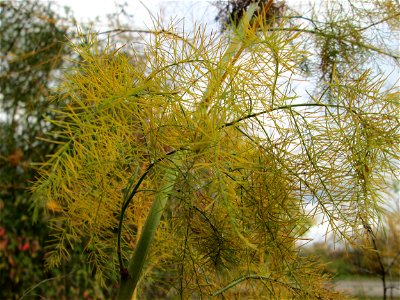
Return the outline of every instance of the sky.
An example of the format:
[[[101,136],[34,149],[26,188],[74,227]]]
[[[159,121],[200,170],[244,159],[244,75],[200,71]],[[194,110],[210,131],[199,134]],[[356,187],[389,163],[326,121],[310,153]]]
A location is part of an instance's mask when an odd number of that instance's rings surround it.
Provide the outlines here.
[[[185,24],[185,32],[194,27],[195,22],[207,25],[207,29],[215,31],[219,30],[219,25],[215,20],[218,11],[214,4],[216,0],[179,0],[177,1],[157,0],[60,0],[38,0],[41,1],[50,1],[58,6],[59,13],[63,11],[63,6],[69,6],[72,10],[73,14],[79,23],[84,23],[88,24],[90,20],[94,20],[98,16],[101,22],[96,22],[95,31],[100,32],[110,29],[107,25],[109,21],[106,15],[118,12],[117,4],[127,3],[126,11],[132,16],[128,21],[129,28],[134,29],[153,29],[152,18],[161,16],[166,26],[172,17],[175,21],[182,20],[178,25]],[[395,67],[386,61],[382,60],[379,64],[384,75],[388,77],[388,87],[394,84],[399,84],[399,68]],[[307,0],[284,0],[292,9],[304,11],[314,3],[320,3],[323,1]],[[400,47],[400,40],[392,41],[396,47]]]
[[[179,0],[175,1],[165,0],[77,0],[51,0],[51,2],[60,6],[61,12],[63,6],[69,6],[72,10],[74,15],[78,21],[87,23],[90,20],[94,20],[97,16],[101,19],[99,31],[107,30],[107,20],[106,15],[118,11],[117,4],[127,3],[127,9],[128,13],[133,15],[131,28],[140,29],[145,29],[152,26],[151,17],[161,15],[167,22],[171,17],[179,19],[184,19],[185,25],[189,26],[193,25],[196,21],[206,25],[213,29],[218,29],[219,26],[215,20],[218,11],[214,3],[219,1],[213,0]],[[308,6],[316,0],[285,0],[292,8],[295,7]],[[49,0],[40,0],[44,2]]]
[[[217,11],[210,1],[166,1],[146,0],[142,1],[138,0],[127,0],[128,5],[127,8],[128,13],[133,15],[131,27],[137,29],[145,29],[152,26],[150,11],[152,15],[156,17],[161,14],[164,19],[169,20],[171,16],[180,19],[184,18],[186,23],[193,24],[195,20],[207,23],[216,26],[214,19]],[[107,20],[106,15],[118,11],[116,3],[124,3],[124,1],[104,0],[55,0],[51,2],[58,4],[61,7],[66,5],[72,9],[74,15],[79,22],[87,22],[94,19],[99,16],[100,18],[100,24],[99,31],[107,30]]]

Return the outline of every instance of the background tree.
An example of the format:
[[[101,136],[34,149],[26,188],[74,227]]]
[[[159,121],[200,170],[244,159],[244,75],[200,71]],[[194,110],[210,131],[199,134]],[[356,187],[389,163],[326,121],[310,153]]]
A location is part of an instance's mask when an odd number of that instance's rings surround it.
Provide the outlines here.
[[[47,154],[51,153],[55,147],[40,143],[36,138],[49,130],[49,125],[44,118],[55,104],[50,104],[50,97],[53,93],[50,87],[56,83],[57,77],[56,73],[60,68],[64,60],[67,30],[66,19],[55,14],[50,6],[30,1],[19,2],[3,1],[1,5],[1,74],[1,105],[0,134],[2,141],[0,145],[0,166],[1,240],[1,271],[0,281],[2,298],[9,299],[20,298],[25,290],[46,277],[42,265],[44,240],[48,233],[45,222],[41,221],[34,225],[31,220],[30,211],[31,204],[27,190],[34,177],[34,173],[30,166],[31,161],[44,161]]]
[[[398,296],[398,282],[400,274],[400,270],[399,225],[399,212],[398,189],[393,195],[389,202],[394,205],[384,204],[385,209],[382,218],[382,227],[374,231],[370,230],[366,230],[364,235],[359,238],[354,245],[347,247],[323,243],[318,243],[304,249],[305,255],[318,257],[325,263],[324,272],[328,273],[333,275],[337,281],[354,281],[353,286],[358,285],[362,288],[354,290],[361,293],[363,284],[366,289],[368,283],[378,278],[382,284],[382,298],[387,299],[396,299]],[[357,295],[365,297],[373,295]]]
[[[398,192],[398,187],[394,195],[394,207],[388,207],[383,216],[384,227],[378,231],[372,231],[372,228],[367,228],[365,236],[358,246],[359,253],[361,257],[359,268],[366,273],[372,274],[379,277],[382,282],[383,292],[383,299],[393,299],[393,294],[398,287],[393,284],[395,282],[399,280],[400,275],[400,212]]]
[[[158,279],[166,283],[157,291],[164,298],[179,296],[185,298],[208,296],[271,298],[325,298],[342,297],[327,289],[317,266],[299,254],[296,245],[306,229],[309,218],[316,214],[324,215],[337,237],[352,242],[377,220],[385,186],[391,181],[385,174],[397,175],[399,146],[398,91],[381,88],[384,81],[371,75],[371,71],[334,73],[326,84],[334,101],[325,102],[323,89],[304,99],[292,93],[292,77],[299,72],[306,53],[299,45],[307,31],[294,27],[285,28],[285,21],[275,27],[265,19],[273,2],[268,0],[252,20],[256,7],[252,4],[228,36],[220,38],[206,37],[200,28],[192,36],[164,28],[154,31],[146,49],[143,62],[120,53],[110,45],[99,53],[95,37],[75,49],[83,59],[63,83],[62,107],[53,123],[62,128],[56,133],[62,141],[57,151],[41,169],[41,177],[35,187],[36,205],[53,207],[59,213],[51,222],[55,239],[47,263],[51,269],[67,259],[75,244],[82,243],[100,282],[121,279],[121,299],[129,297],[135,288],[140,298],[146,297],[146,285]],[[307,210],[306,204],[313,204],[313,210]]]
[[[0,42],[1,67],[0,76],[1,83],[0,92],[0,242],[0,299],[18,299],[36,294],[57,298],[112,297],[106,289],[100,290],[92,279],[89,267],[80,264],[81,259],[85,260],[78,245],[71,256],[70,264],[65,264],[58,270],[44,270],[43,262],[47,252],[45,248],[49,233],[47,226],[48,215],[39,210],[35,210],[36,223],[32,223],[32,208],[31,195],[28,190],[35,178],[36,173],[31,164],[45,161],[47,156],[55,151],[56,145],[50,146],[39,139],[45,139],[48,131],[55,130],[55,126],[46,120],[54,114],[53,110],[59,104],[51,100],[59,92],[55,88],[63,78],[63,69],[70,67],[69,61],[73,55],[67,41],[76,37],[76,23],[69,9],[65,7],[65,13],[60,15],[56,13],[51,2],[35,1],[1,1]],[[83,23],[82,32],[88,30]]]

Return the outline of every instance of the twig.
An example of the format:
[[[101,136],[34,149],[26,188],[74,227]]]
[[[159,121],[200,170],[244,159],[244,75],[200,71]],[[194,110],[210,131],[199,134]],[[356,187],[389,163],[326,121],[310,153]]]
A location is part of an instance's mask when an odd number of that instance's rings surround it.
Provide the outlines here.
[[[141,184],[146,177],[154,166],[165,159],[169,156],[175,154],[176,152],[186,150],[182,148],[177,150],[173,150],[165,154],[165,156],[159,158],[149,165],[139,179],[133,188],[129,196],[124,199],[120,214],[118,229],[117,240],[117,252],[121,276],[125,275],[127,271],[123,264],[121,248],[121,242],[122,226],[124,218],[125,213],[130,203],[135,195],[136,195]]]
[[[268,276],[259,275],[253,274],[248,274],[250,275],[243,276],[233,281],[224,287],[220,289],[212,294],[213,297],[218,296],[218,295],[223,293],[229,289],[246,280],[251,279],[261,280],[265,280],[277,283],[287,287],[293,290],[301,291],[301,289],[290,285],[286,283],[273,279]]]

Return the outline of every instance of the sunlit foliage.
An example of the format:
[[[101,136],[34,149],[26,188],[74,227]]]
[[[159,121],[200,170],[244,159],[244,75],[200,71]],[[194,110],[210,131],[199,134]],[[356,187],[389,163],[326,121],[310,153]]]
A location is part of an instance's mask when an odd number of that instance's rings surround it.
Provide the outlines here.
[[[369,70],[356,77],[351,74],[332,75],[328,90],[336,100],[328,104],[320,97],[298,98],[292,90],[292,76],[298,72],[304,53],[297,43],[298,31],[270,30],[262,12],[251,23],[245,15],[238,27],[226,37],[206,36],[201,26],[191,35],[185,35],[170,28],[153,31],[143,55],[129,57],[110,45],[103,51],[97,51],[96,38],[92,36],[87,44],[74,48],[83,58],[61,87],[63,107],[54,121],[62,130],[53,133],[63,140],[58,150],[43,166],[35,190],[36,204],[54,211],[51,251],[47,261],[49,267],[55,267],[65,260],[76,243],[83,243],[98,280],[121,278],[122,285],[143,268],[136,292],[141,300],[151,293],[153,297],[197,298],[222,295],[228,298],[263,299],[344,299],[329,288],[317,265],[298,255],[298,244],[314,215],[324,215],[336,236],[350,242],[370,224],[377,221],[382,192],[389,174],[395,172],[399,154],[399,94],[391,90],[381,90],[382,80],[371,76]]]

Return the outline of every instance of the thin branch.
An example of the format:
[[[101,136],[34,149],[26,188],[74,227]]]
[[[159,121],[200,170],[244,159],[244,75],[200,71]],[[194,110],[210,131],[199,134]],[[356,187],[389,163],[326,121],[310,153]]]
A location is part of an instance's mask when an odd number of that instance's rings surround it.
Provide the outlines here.
[[[273,279],[267,276],[252,274],[244,276],[243,276],[233,281],[224,287],[213,293],[211,296],[215,297],[223,293],[229,289],[246,280],[252,279],[261,280],[265,280],[283,285],[293,290],[300,291],[301,291],[301,289],[290,285],[286,283]]]
[[[399,12],[397,13],[396,13],[380,20],[369,25],[359,29],[359,31],[363,31],[380,24],[385,22],[389,20],[397,17],[400,16],[400,12]]]
[[[400,250],[393,259],[392,261],[386,269],[385,272],[388,273],[394,265],[396,261],[400,256]]]
[[[123,32],[139,33],[156,34],[154,35],[162,34],[166,34],[184,40],[185,42],[189,42],[185,38],[177,34],[170,31],[162,30],[157,31],[153,30],[128,29],[127,29],[116,29],[104,31],[98,33],[99,35],[113,33],[125,33]],[[319,30],[306,29],[285,27],[286,28],[271,28],[267,31],[282,31],[297,32],[306,33],[328,37],[337,38],[337,36],[333,34],[324,32],[325,31]],[[396,55],[385,51],[376,47],[356,41],[347,39],[342,37],[342,42],[347,42],[377,53],[390,57],[396,60],[400,60],[400,55]],[[382,22],[391,18],[386,18],[382,20]],[[368,28],[368,27],[361,28],[362,31]],[[189,43],[192,47],[194,46]]]
[[[390,57],[396,60],[400,60],[400,55],[396,55],[385,51],[376,47],[356,41],[344,38],[338,38],[335,34],[331,33],[327,33],[321,30],[304,29],[298,28],[290,28],[287,27],[283,28],[271,28],[267,30],[270,31],[282,31],[295,32],[306,33],[328,37],[340,40],[343,42],[345,42],[359,46],[360,48],[364,48],[371,51]]]
[[[65,274],[49,278],[47,278],[41,281],[29,288],[25,290],[23,294],[19,300],[21,300],[27,296],[27,295],[31,294],[33,290],[37,288],[41,285],[47,282],[48,282],[65,278],[73,274],[76,270],[73,270],[67,274]]]
[[[300,104],[296,104],[280,106],[275,108],[272,108],[268,110],[264,110],[256,113],[250,114],[230,122],[226,123],[220,127],[220,129],[234,125],[244,120],[252,118],[268,113],[278,110],[285,109],[291,109],[295,107],[327,107],[347,109],[349,109],[344,106],[331,104],[313,103],[304,103]]]
[[[371,227],[368,223],[363,220],[362,219],[364,228],[369,236],[372,242],[373,248],[375,252],[378,262],[381,274],[378,274],[382,281],[383,288],[384,292],[383,295],[383,299],[386,300],[387,298],[387,294],[386,296],[387,291],[386,280],[386,271],[384,265],[382,256],[377,244],[377,238]]]
[[[173,150],[165,154],[165,156],[159,158],[149,165],[139,179],[133,188],[130,194],[124,199],[120,214],[118,229],[117,240],[117,252],[120,269],[120,274],[125,274],[125,269],[123,264],[121,248],[121,242],[122,226],[124,218],[125,212],[133,198],[137,193],[140,186],[143,181],[155,165],[160,162],[164,160],[169,156],[174,154],[180,151],[187,150],[182,148],[183,149]]]
[[[101,35],[113,33],[119,34],[122,33],[141,33],[158,35],[162,34],[169,35],[173,37],[183,41],[193,48],[191,49],[196,49],[196,47],[186,38],[174,32],[162,29],[163,30],[150,30],[136,29],[132,29],[116,28],[118,29],[106,30],[108,31],[99,32],[98,35]]]

